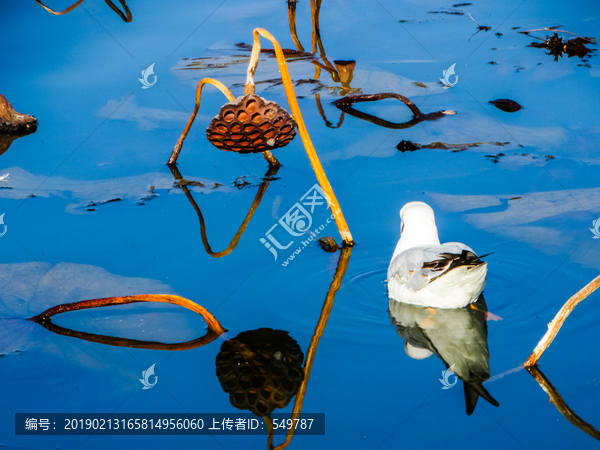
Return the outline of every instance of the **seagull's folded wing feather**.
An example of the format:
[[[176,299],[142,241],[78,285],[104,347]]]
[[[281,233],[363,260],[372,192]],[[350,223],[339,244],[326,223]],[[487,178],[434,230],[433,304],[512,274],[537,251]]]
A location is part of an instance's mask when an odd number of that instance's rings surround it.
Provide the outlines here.
[[[414,292],[418,291],[435,279],[452,269],[458,266],[475,262],[479,259],[470,247],[460,243],[444,243],[446,244],[436,245],[429,247],[417,247],[409,249],[396,256],[388,268],[388,280],[396,278],[409,289]]]

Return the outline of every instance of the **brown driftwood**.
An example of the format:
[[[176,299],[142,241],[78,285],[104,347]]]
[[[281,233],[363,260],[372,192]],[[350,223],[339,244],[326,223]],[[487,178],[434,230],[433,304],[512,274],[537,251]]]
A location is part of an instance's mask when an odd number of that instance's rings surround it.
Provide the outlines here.
[[[598,276],[566,302],[556,315],[554,319],[548,324],[548,330],[539,342],[527,360],[524,364],[525,367],[530,367],[536,365],[539,359],[552,342],[566,319],[578,303],[579,303],[600,287],[600,276]]]

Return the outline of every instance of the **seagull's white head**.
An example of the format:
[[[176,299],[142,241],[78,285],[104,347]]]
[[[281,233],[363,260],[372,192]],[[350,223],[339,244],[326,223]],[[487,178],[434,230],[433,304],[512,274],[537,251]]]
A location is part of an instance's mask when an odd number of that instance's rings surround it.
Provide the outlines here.
[[[425,203],[421,202],[409,202],[403,206],[400,212],[401,226],[401,237],[396,248],[392,259],[401,252],[410,248],[423,246],[436,245],[440,245],[433,209]]]
[[[407,342],[405,342],[404,349],[406,354],[413,359],[420,360],[427,358],[433,354],[430,350],[413,346]]]

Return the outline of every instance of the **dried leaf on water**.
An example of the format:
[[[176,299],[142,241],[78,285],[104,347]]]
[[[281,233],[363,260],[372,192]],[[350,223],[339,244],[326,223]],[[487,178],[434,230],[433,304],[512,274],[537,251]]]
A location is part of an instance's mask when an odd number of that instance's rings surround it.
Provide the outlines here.
[[[509,99],[497,99],[488,102],[492,104],[502,111],[511,113],[521,110],[523,106],[514,101]]]

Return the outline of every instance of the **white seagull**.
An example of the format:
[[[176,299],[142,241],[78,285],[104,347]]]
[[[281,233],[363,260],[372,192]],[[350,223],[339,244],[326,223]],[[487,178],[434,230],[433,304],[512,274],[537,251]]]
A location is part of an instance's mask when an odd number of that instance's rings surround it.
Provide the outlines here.
[[[486,283],[487,263],[481,260],[472,249],[464,244],[455,242],[440,244],[433,209],[423,202],[409,202],[400,210],[401,228],[401,237],[394,251],[387,275],[389,297],[400,302],[435,308],[460,308],[476,301],[483,291]]]

